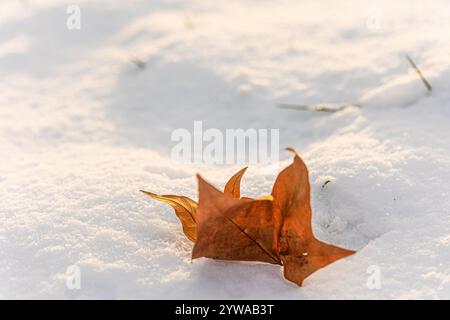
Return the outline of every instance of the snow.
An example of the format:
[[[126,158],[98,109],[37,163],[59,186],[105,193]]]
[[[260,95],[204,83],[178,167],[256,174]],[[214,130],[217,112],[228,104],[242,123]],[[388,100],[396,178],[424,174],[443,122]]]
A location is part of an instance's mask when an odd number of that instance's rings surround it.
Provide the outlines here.
[[[450,4],[445,0],[351,1],[277,1],[233,0],[219,3],[194,0],[77,1],[82,13],[82,30],[67,30],[66,25],[68,1],[9,1],[0,3],[0,147],[0,298],[116,299],[125,298],[219,298],[332,299],[337,298],[450,299],[450,149],[449,34]],[[195,120],[202,120],[208,128],[280,128],[280,147],[295,146],[310,168],[315,233],[321,240],[359,251],[354,255],[314,273],[300,288],[284,281],[278,266],[190,259],[191,244],[184,236],[171,208],[141,195],[138,189],[197,197],[195,175],[196,171],[220,188],[241,166],[183,165],[171,161],[171,132],[178,128],[192,129]],[[277,171],[262,165],[249,167],[241,185],[245,196],[259,196],[269,193]],[[342,103],[353,105],[333,114],[277,109],[279,103],[309,104]],[[81,270],[81,290],[68,289],[66,269],[76,264]],[[380,30],[367,29],[367,8],[375,5],[382,10]],[[412,56],[434,88],[430,95],[405,58],[405,54]],[[368,288],[369,266],[380,268],[381,288]],[[291,162],[289,152],[281,152],[281,168]],[[146,63],[140,68],[131,62],[135,58]]]

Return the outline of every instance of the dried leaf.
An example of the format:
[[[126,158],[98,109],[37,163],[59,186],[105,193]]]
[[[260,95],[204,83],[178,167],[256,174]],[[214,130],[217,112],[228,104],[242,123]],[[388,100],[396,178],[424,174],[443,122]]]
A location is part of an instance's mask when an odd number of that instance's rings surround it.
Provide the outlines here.
[[[240,186],[242,177],[247,169],[247,167],[245,167],[238,172],[230,178],[230,179],[227,183],[224,189],[224,193],[227,194],[231,195],[235,198],[239,199],[240,197]]]
[[[276,253],[271,250],[273,231],[272,215],[271,213],[272,201],[264,200],[248,200],[236,199],[219,191],[198,176],[199,186],[199,205],[197,215],[198,239],[193,249],[192,258],[205,257],[215,259],[249,261],[257,261],[280,264],[280,260],[277,257]]]
[[[170,195],[162,195],[162,196],[149,192],[140,190],[145,194],[157,200],[167,203],[173,207],[177,216],[182,224],[183,230],[187,238],[192,241],[195,242],[197,238],[196,216],[198,203],[189,198],[184,196]],[[240,185],[241,179],[247,168],[247,166],[231,177],[225,187],[225,192],[237,198],[240,198]]]
[[[197,229],[196,222],[197,208],[198,204],[194,201],[189,198],[184,196],[168,195],[164,195],[160,196],[150,192],[144,191],[140,191],[157,200],[162,201],[170,205],[174,208],[176,214],[182,224],[183,230],[187,238],[192,241],[195,242],[197,238]]]
[[[350,255],[355,252],[324,243],[315,238],[312,229],[310,199],[310,187],[307,167],[294,150],[290,149],[295,155],[293,163],[279,174],[274,185],[272,193],[273,197],[273,212],[274,230],[273,247],[279,254],[284,267],[284,272],[285,278],[300,285],[302,285],[304,279],[317,270],[337,260]]]
[[[169,195],[159,196],[145,191],[147,195],[170,204],[175,210],[182,223],[186,235],[195,243],[192,253],[192,259],[203,257],[226,260],[257,261],[283,265],[285,278],[301,286],[304,279],[314,272],[337,260],[350,255],[355,252],[325,243],[315,238],[312,228],[312,215],[310,203],[310,189],[308,169],[302,160],[293,149],[288,149],[295,154],[293,163],[280,172],[273,187],[271,195],[255,199],[240,197],[240,182],[246,168],[242,169],[230,179],[222,193],[198,175],[199,191],[199,204],[186,197]]]

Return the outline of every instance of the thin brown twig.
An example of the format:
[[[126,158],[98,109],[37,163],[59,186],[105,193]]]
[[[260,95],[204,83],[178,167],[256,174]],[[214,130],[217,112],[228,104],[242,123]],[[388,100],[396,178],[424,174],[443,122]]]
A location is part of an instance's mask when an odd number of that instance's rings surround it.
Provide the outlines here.
[[[406,57],[409,62],[411,65],[413,69],[414,69],[421,79],[428,91],[430,92],[432,91],[432,87],[425,77],[424,76],[421,71],[416,64],[408,54],[407,53]]]

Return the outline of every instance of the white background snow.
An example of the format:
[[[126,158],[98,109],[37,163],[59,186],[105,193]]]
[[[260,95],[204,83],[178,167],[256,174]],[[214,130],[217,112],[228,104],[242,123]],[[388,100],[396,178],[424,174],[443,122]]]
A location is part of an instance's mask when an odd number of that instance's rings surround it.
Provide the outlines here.
[[[123,298],[272,298],[276,299],[393,298],[399,299],[450,298],[450,24],[450,4],[447,0],[273,1],[251,0],[203,1],[195,0],[109,1],[3,0],[0,5],[0,268],[0,298],[116,299]],[[207,128],[280,128],[280,147],[294,146],[308,164],[311,175],[314,229],[318,238],[359,252],[313,274],[300,288],[285,281],[278,266],[190,259],[191,243],[185,238],[171,207],[141,195],[138,189],[197,197],[194,173],[199,172],[219,188],[240,166],[179,165],[170,159],[170,133],[177,128],[192,129],[194,120],[202,120]],[[244,195],[257,196],[269,193],[275,177],[262,166],[252,166],[241,183]],[[325,102],[362,104],[334,114],[277,109],[279,103],[315,104]],[[66,29],[66,7],[71,4],[80,5],[82,17],[81,31]],[[71,264],[81,267],[81,290],[68,290],[66,270]],[[404,56],[410,54],[434,87],[430,96]],[[367,287],[368,267],[374,265],[381,269],[381,288],[375,291]],[[381,9],[381,30],[366,27],[373,6]],[[137,58],[147,63],[143,70],[130,61]],[[282,166],[290,164],[290,154],[282,152]],[[332,181],[322,190],[323,182]]]

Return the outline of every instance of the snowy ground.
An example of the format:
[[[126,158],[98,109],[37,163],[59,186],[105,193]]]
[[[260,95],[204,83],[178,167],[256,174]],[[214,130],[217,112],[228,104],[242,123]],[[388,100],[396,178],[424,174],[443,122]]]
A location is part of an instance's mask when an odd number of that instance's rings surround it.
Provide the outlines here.
[[[0,3],[0,298],[326,298],[450,298],[450,89],[450,3],[445,0],[287,1],[99,0],[82,1],[12,0]],[[283,280],[280,268],[273,266],[190,259],[191,243],[185,239],[171,208],[143,196],[138,189],[197,197],[194,173],[199,172],[219,187],[241,166],[178,165],[170,160],[170,133],[177,128],[192,128],[194,120],[203,120],[205,126],[217,128],[280,128],[281,147],[295,146],[310,167],[315,234],[324,240],[359,252],[312,275],[301,289]],[[270,193],[274,178],[261,167],[250,167],[243,181],[243,194],[252,196]],[[324,102],[362,104],[334,114],[276,109],[278,103],[320,103]],[[66,7],[76,1],[82,12],[82,30],[66,29]],[[69,290],[66,285],[66,269],[73,264],[81,268],[81,290]],[[411,54],[435,89],[430,96],[404,57]],[[374,265],[381,271],[381,288],[375,291],[367,287],[367,267]],[[373,6],[381,7],[381,30],[366,27]],[[130,62],[135,57],[146,62],[144,70]],[[290,154],[282,153],[283,166],[290,162]],[[332,180],[323,190],[322,183]]]

